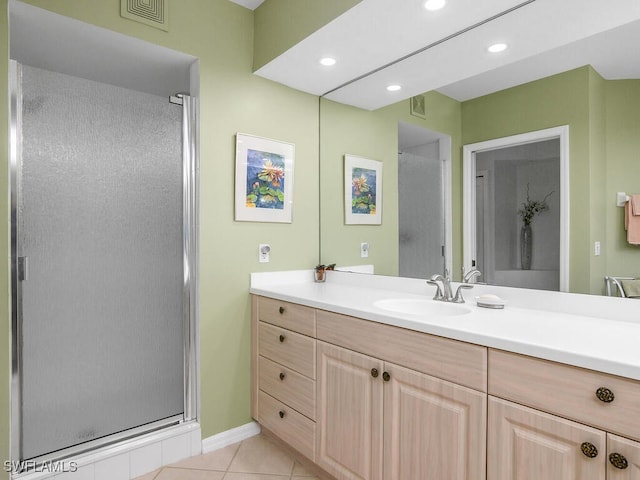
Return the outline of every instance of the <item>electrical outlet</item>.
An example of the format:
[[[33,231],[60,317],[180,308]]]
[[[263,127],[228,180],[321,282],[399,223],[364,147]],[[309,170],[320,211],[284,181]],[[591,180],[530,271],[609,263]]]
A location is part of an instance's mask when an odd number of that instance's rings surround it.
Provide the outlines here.
[[[270,260],[270,245],[266,244],[259,244],[259,263],[268,263]]]
[[[364,242],[360,244],[360,252],[361,258],[367,258],[369,253],[369,244],[366,242]]]
[[[600,256],[601,254],[601,245],[600,241],[596,241],[594,244],[594,255],[596,256]]]

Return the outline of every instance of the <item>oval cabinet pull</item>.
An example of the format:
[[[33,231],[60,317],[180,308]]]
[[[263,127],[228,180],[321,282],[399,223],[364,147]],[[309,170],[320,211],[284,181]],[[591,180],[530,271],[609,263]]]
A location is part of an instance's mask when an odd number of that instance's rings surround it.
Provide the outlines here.
[[[286,376],[284,372],[281,372],[279,375],[280,380],[282,381],[284,380]]]
[[[390,375],[387,371],[383,372],[383,379],[386,383],[387,382],[390,380]]]
[[[598,453],[596,446],[589,442],[583,442],[581,445],[581,450],[584,455],[590,458],[594,458],[597,457]]]
[[[284,314],[285,310],[286,309],[282,306],[279,307],[279,312],[280,314]]]
[[[628,466],[628,462],[626,458],[621,454],[617,453],[614,452],[609,455],[609,460],[610,462],[615,468],[620,469],[626,469]]]
[[[279,411],[279,415],[281,419],[285,417],[285,411],[281,410]]]
[[[284,342],[285,338],[286,338],[285,335],[281,334],[279,336],[279,340],[281,343]]]
[[[371,375],[373,378],[377,378],[379,376],[379,372],[378,369],[374,368],[372,368],[371,371]]]
[[[601,401],[605,403],[612,403],[615,398],[615,396],[613,392],[609,388],[603,387],[601,387],[597,389],[595,394],[597,398]]]

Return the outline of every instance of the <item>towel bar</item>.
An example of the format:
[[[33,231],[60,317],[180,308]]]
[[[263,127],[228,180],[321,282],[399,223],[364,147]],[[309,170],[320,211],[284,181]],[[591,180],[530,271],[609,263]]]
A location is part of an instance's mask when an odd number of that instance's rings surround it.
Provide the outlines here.
[[[623,207],[627,201],[628,202],[631,198],[624,192],[617,192],[616,199],[616,203],[618,207]]]

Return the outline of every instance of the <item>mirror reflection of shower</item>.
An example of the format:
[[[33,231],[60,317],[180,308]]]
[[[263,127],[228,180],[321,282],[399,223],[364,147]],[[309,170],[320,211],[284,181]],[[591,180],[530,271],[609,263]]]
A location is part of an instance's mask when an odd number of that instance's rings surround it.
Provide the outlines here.
[[[442,273],[447,267],[447,252],[448,238],[446,217],[448,218],[447,190],[451,150],[451,140],[449,136],[414,125],[400,122],[398,126],[398,193],[399,223],[399,275],[404,277],[419,278],[428,278],[436,273]]]
[[[560,140],[555,138],[547,140],[484,151],[476,153],[475,201],[476,205],[476,266],[483,274],[477,281],[498,285],[559,291],[560,246]],[[523,230],[525,212],[528,206],[531,227],[530,262],[527,262],[526,234]],[[547,208],[541,207],[543,200]]]

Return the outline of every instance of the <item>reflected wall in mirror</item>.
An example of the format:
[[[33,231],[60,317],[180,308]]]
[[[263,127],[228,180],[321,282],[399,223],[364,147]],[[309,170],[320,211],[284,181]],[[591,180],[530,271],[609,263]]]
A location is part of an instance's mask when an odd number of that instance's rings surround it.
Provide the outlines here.
[[[461,133],[460,103],[436,92],[429,92],[425,97],[426,114],[424,119],[410,115],[409,99],[375,111],[368,111],[320,98],[320,145],[321,225],[320,256],[321,262],[345,265],[374,264],[376,274],[400,275],[400,250],[399,231],[400,227],[398,159],[399,145],[399,124],[403,123],[405,129],[413,127],[436,132],[445,139],[446,149],[455,153],[454,158],[459,159]],[[344,225],[343,162],[346,153],[382,161],[384,165],[383,197],[385,202],[381,226]],[[441,198],[437,205],[418,205],[418,209],[440,211],[444,206]],[[363,241],[369,243],[369,257],[360,258],[360,245]],[[441,244],[436,248],[438,257],[436,265],[443,265]],[[461,197],[460,189],[453,187],[452,197]],[[459,231],[448,236],[461,239]],[[456,161],[455,168],[460,169],[460,162]],[[460,177],[460,171],[451,174]],[[458,263],[462,256],[457,255]],[[403,201],[409,201],[405,195]]]
[[[640,80],[605,80],[590,66],[572,70],[461,103],[436,92],[425,93],[426,119],[411,116],[408,99],[374,111],[367,111],[320,99],[321,261],[341,265],[374,264],[376,273],[395,275],[399,274],[397,128],[400,121],[450,135],[452,144],[451,185],[452,275],[455,280],[461,279],[462,250],[462,145],[564,125],[568,125],[570,133],[569,198],[570,237],[569,242],[569,292],[603,294],[605,276],[640,276],[640,248],[627,244],[624,228],[624,211],[615,204],[616,191],[640,194]],[[342,213],[342,159],[346,152],[385,162],[385,208],[382,227],[346,227]],[[359,257],[359,244],[364,241],[370,243],[370,256],[366,260]],[[601,242],[601,255],[595,255],[594,242]]]

